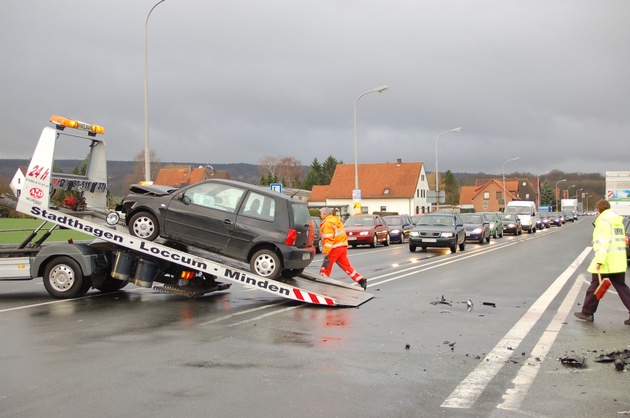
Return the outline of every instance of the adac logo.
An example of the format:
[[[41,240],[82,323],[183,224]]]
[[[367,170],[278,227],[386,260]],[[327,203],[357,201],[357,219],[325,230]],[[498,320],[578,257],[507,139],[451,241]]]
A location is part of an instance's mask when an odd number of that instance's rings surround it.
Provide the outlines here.
[[[29,192],[29,193],[32,198],[39,199],[43,198],[44,193],[42,189],[36,188],[31,188]]]

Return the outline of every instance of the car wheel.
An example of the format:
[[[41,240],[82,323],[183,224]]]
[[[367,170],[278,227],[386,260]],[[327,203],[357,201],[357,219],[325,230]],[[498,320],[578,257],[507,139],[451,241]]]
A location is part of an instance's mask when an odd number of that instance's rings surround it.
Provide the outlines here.
[[[466,246],[465,240],[464,242],[460,243],[459,245],[459,249],[460,251],[464,251]]]
[[[146,212],[138,212],[130,220],[128,224],[128,228],[131,235],[151,241],[155,240],[159,234],[159,226],[156,217],[150,213]]]
[[[275,279],[279,277],[281,273],[281,263],[279,258],[276,253],[268,249],[264,249],[255,253],[250,262],[250,268],[252,272],[260,276],[271,279]]]
[[[484,238],[483,234],[479,240],[479,243],[482,244],[483,244],[485,240],[485,236]]]
[[[390,244],[390,236],[388,233],[386,236],[386,239],[384,243],[385,246],[389,246]]]
[[[416,245],[410,243],[409,246],[409,251],[411,252],[415,252],[416,250]]]
[[[457,249],[457,244],[454,244],[450,246],[450,249],[451,253],[456,253]]]
[[[320,239],[317,244],[316,247],[316,253],[322,253],[323,249],[323,245],[321,239]]]
[[[491,237],[489,234],[488,237],[486,239],[486,243],[490,243],[491,239]]]
[[[90,287],[90,280],[84,276],[79,264],[71,258],[66,256],[60,256],[54,258],[48,262],[44,270],[43,281],[45,288],[50,295],[59,299],[67,299],[79,297],[85,295]]]
[[[373,248],[375,248],[378,244],[378,238],[376,234],[373,237],[372,243],[369,245]]]

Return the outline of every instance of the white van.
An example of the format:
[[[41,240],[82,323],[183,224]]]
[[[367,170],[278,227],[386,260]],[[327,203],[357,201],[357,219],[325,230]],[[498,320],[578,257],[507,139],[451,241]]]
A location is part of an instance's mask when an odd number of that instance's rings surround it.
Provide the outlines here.
[[[509,201],[505,210],[505,213],[518,215],[522,225],[522,229],[526,230],[530,233],[536,233],[536,206],[535,202],[531,201]]]

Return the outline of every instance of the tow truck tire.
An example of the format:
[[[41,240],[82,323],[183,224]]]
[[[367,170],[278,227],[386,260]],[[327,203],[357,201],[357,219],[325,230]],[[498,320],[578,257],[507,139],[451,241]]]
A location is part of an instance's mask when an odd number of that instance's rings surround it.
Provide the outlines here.
[[[250,261],[250,268],[252,272],[260,276],[274,280],[280,276],[282,271],[282,264],[277,254],[271,250],[267,249],[257,251]]]
[[[69,299],[79,297],[85,295],[90,287],[90,282],[88,278],[84,277],[82,270],[76,261],[69,257],[65,256],[60,256],[52,259],[48,262],[44,270],[43,281],[45,288],[50,295],[58,299]]]
[[[159,227],[158,222],[155,216],[148,212],[139,212],[132,216],[128,224],[128,228],[131,235],[151,241],[155,240],[159,234]]]
[[[117,291],[125,287],[130,282],[111,278],[107,278],[102,284],[101,286],[96,287],[99,291],[107,293]]]

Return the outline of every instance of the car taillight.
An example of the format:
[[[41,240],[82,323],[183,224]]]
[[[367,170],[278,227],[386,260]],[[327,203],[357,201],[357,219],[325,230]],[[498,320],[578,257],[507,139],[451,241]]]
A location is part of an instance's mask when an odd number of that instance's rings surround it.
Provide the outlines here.
[[[298,235],[297,230],[291,228],[290,230],[289,228],[285,241],[285,245],[289,246],[293,246],[296,244],[297,238]]]

